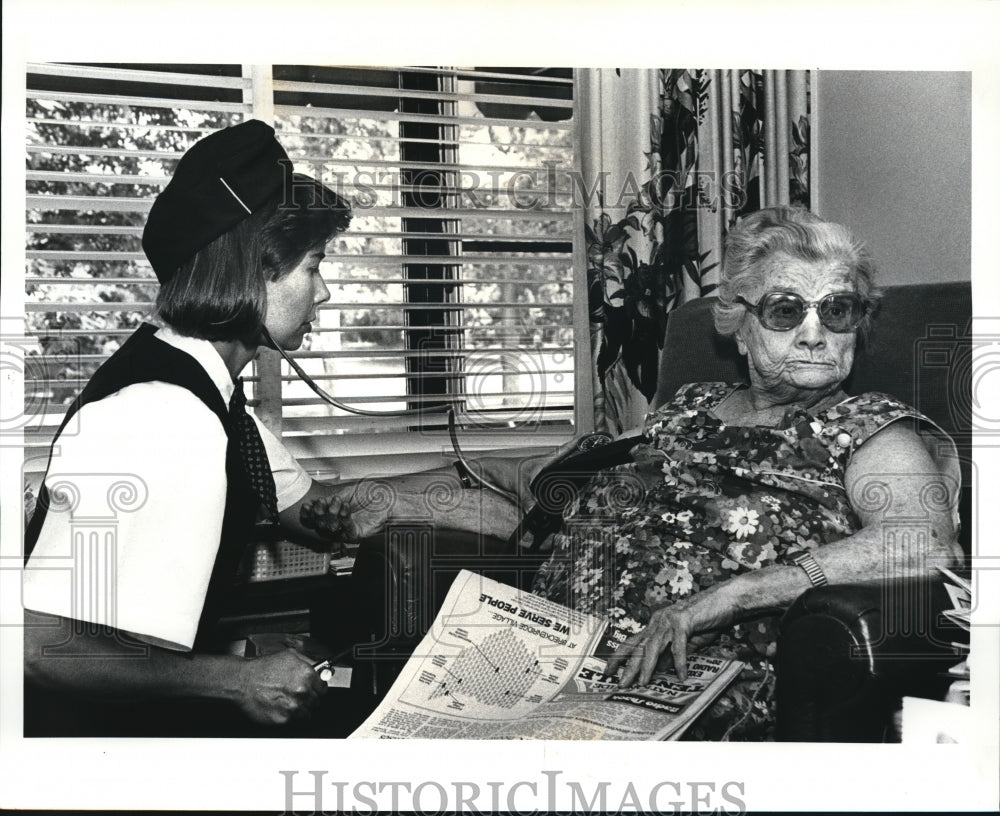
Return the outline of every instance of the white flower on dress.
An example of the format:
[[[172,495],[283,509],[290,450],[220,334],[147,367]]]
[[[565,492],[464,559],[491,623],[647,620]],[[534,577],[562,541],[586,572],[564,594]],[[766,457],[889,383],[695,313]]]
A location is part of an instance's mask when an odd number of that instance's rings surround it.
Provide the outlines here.
[[[672,592],[681,595],[687,594],[693,589],[693,581],[691,573],[686,568],[686,562],[680,562],[684,565],[684,569],[678,569],[676,574],[669,582],[669,586]]]
[[[781,506],[780,501],[770,494],[768,494],[761,497],[761,502],[772,510],[780,510]]]
[[[738,540],[747,537],[755,532],[759,526],[758,520],[760,516],[758,512],[745,507],[739,507],[729,511],[728,525],[725,528],[727,532],[735,534]]]

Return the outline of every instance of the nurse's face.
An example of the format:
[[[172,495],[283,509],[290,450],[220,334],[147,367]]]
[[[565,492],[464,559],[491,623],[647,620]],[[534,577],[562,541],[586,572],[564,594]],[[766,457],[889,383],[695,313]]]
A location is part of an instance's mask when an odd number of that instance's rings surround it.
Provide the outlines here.
[[[266,282],[267,302],[266,327],[276,345],[286,350],[296,350],[302,345],[305,334],[312,330],[312,322],[316,320],[318,306],[330,299],[330,292],[322,278],[319,267],[325,255],[323,247],[311,251],[289,272],[276,280]]]

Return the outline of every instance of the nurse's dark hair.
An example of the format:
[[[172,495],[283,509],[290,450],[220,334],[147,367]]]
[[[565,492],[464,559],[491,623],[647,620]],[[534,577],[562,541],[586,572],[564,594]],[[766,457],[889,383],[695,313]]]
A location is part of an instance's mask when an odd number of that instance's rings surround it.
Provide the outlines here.
[[[183,334],[213,341],[241,341],[250,346],[257,345],[267,310],[266,281],[276,281],[290,272],[311,251],[324,247],[329,240],[347,228],[351,219],[350,205],[339,195],[310,177],[297,173],[291,175],[291,181],[262,207],[200,250],[180,267],[175,275],[162,285],[156,299],[156,316]]]

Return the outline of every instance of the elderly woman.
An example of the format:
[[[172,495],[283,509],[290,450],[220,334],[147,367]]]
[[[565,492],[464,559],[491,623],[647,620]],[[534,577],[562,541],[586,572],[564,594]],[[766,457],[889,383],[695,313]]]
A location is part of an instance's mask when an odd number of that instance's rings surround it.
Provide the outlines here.
[[[880,581],[915,574],[958,557],[954,448],[947,436],[916,410],[882,393],[848,396],[843,389],[859,341],[868,331],[876,298],[872,263],[863,246],[842,226],[825,222],[804,209],[777,207],[746,216],[729,234],[715,314],[717,331],[733,338],[749,369],[749,383],[691,383],[647,417],[631,463],[601,472],[575,497],[552,541],[553,555],[538,574],[533,591],[579,609],[607,615],[636,632],[617,654],[611,668],[623,667],[622,684],[647,681],[659,663],[684,667],[691,651],[741,658],[749,665],[736,685],[700,720],[689,736],[704,739],[763,737],[771,723],[776,614],[813,584]],[[926,548],[887,547],[885,502],[871,500],[871,490],[891,496],[891,515],[929,518],[930,539]]]
[[[747,666],[739,679],[686,734],[697,740],[765,737],[773,721],[773,668],[776,614],[812,585],[885,581],[919,573],[957,559],[957,459],[952,441],[927,418],[885,393],[848,396],[843,390],[859,340],[868,332],[876,299],[871,261],[864,247],[842,226],[825,222],[804,209],[777,207],[746,216],[729,234],[715,315],[718,332],[734,338],[749,370],[749,383],[690,383],[648,417],[629,463],[603,470],[590,479],[565,509],[561,527],[546,543],[552,555],[536,575],[533,591],[570,607],[611,618],[633,633],[610,663],[613,671],[623,666],[622,685],[648,681],[658,665],[675,665],[683,677],[689,651],[738,658]],[[521,496],[546,457],[529,460],[490,458],[478,463],[493,484]],[[926,546],[890,546],[891,517],[927,518],[930,533]],[[303,508],[306,523],[319,529],[341,523],[319,500]],[[374,530],[382,520],[353,507],[352,523]],[[497,535],[509,532],[511,520],[496,512],[488,516]]]

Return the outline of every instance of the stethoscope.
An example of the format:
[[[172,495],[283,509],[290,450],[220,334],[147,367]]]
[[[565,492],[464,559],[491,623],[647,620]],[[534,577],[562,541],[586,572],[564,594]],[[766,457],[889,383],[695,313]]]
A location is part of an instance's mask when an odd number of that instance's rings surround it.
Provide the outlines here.
[[[333,407],[351,414],[372,417],[396,417],[419,416],[447,412],[447,427],[452,446],[458,462],[458,469],[461,475],[480,487],[494,492],[510,501],[517,502],[518,496],[493,484],[474,469],[465,457],[460,446],[457,433],[455,409],[453,405],[436,405],[422,408],[404,409],[396,411],[374,411],[350,406],[336,399],[314,381],[290,355],[278,344],[274,342],[266,328],[261,326],[263,344],[277,351],[289,365],[299,379],[304,382],[321,400]]]

